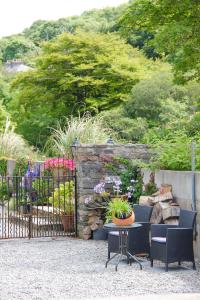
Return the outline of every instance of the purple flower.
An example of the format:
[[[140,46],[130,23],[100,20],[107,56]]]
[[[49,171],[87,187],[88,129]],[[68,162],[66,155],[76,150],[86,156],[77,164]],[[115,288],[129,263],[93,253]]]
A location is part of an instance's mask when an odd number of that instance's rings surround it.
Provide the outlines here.
[[[131,192],[127,192],[129,193],[126,193],[127,197],[130,199],[132,196]]]
[[[94,187],[94,192],[98,194],[100,194],[104,192],[105,192],[105,182],[102,182],[98,184]]]
[[[91,196],[87,198],[86,197],[84,201],[85,203],[86,204],[90,204],[88,203],[92,201],[92,197]]]

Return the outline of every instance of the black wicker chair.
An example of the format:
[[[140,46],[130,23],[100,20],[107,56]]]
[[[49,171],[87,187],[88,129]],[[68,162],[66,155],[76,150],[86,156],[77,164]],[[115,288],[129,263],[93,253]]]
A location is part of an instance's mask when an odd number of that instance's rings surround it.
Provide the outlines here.
[[[128,236],[128,252],[133,255],[141,254],[145,254],[148,256],[150,252],[150,243],[149,239],[150,223],[149,223],[151,216],[153,207],[149,206],[141,205],[136,204],[138,205],[134,205],[135,221],[135,222],[139,222],[143,226],[131,231],[130,229]],[[109,232],[108,237],[108,258],[110,258],[110,253],[118,253],[119,251],[119,234],[116,230],[115,232]]]
[[[151,248],[150,253],[151,267],[153,267],[153,260],[159,260],[165,263],[165,271],[168,271],[168,264],[170,263],[177,262],[180,266],[182,261],[189,261],[193,262],[193,269],[195,269],[195,263],[193,249],[193,229],[195,221],[196,216],[196,212],[192,211],[184,210],[181,209],[180,212],[179,225],[155,224],[151,225]]]

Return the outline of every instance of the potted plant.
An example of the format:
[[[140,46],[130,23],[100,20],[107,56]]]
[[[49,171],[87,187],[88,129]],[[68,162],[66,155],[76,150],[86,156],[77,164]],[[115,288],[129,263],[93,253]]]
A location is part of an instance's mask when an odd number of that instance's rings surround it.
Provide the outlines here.
[[[114,224],[121,226],[131,225],[135,220],[135,216],[132,208],[129,202],[126,200],[122,198],[113,198],[108,204],[106,215],[106,219],[108,223],[111,219]]]
[[[62,224],[65,232],[72,232],[74,229],[74,182],[72,181],[66,181],[68,182],[62,183],[56,188],[55,189],[52,196],[50,197],[49,198],[49,203],[52,205],[53,209],[56,209],[56,213],[61,217]]]

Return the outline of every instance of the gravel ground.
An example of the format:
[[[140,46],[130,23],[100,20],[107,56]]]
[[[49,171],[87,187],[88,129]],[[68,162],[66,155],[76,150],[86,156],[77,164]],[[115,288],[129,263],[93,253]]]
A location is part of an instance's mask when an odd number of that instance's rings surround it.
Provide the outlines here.
[[[150,268],[148,261],[144,262],[142,271],[139,270],[139,266],[135,263],[131,266],[127,265],[125,261],[119,264],[118,272],[115,272],[113,263],[108,265],[106,270],[105,263],[107,255],[107,246],[105,241],[86,241],[70,238],[58,238],[54,239],[46,238],[44,239],[18,240],[0,241],[0,268],[1,272],[0,287],[0,299],[35,300],[58,299],[82,299],[100,297],[139,295],[151,294],[182,293],[200,293],[200,277],[199,268],[195,271],[191,269],[191,264],[184,264],[180,269],[175,265],[171,267],[168,273],[164,272],[164,266],[159,263],[155,263],[155,268]]]

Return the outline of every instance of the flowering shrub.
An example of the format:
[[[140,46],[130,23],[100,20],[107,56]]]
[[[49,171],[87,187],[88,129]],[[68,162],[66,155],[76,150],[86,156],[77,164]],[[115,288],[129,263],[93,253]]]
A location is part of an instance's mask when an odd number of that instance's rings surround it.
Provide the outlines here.
[[[138,166],[138,162],[136,161],[132,161],[128,159],[120,157],[113,158],[113,162],[107,163],[106,162],[105,166],[108,170],[112,171],[113,174],[116,174],[120,181],[115,183],[116,189],[119,189],[119,184],[120,182],[120,193],[127,196],[129,202],[136,203],[139,199],[139,198],[142,193],[142,178],[139,167]]]
[[[74,161],[72,159],[58,158],[50,158],[52,159],[47,159],[44,163],[44,170],[47,170],[55,168],[63,168],[68,169],[72,171],[75,169]]]
[[[94,190],[94,197],[90,196],[85,199],[85,204],[88,208],[93,209],[99,209],[99,208],[103,209],[107,209],[108,204],[113,196],[115,197],[119,197],[121,192],[122,192],[120,188],[120,187],[122,183],[119,176],[110,176],[108,177],[107,177],[95,186],[93,190]],[[126,199],[128,197],[126,196],[125,196]],[[124,197],[124,196],[125,195],[121,196],[122,197]]]
[[[61,184],[60,184],[58,188],[57,186],[54,190],[51,197],[49,197],[49,202],[54,208],[58,208],[63,214],[72,214],[74,211],[74,196],[75,190],[74,183],[72,180]]]

